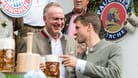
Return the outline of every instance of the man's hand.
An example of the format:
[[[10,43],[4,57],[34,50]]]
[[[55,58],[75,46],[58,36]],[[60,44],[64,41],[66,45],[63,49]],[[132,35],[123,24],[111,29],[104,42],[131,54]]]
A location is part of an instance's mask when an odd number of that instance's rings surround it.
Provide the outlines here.
[[[75,69],[77,62],[77,58],[73,56],[69,55],[61,55],[60,58],[63,58],[62,64],[64,64],[64,66],[69,67],[74,67]]]
[[[43,72],[44,71],[46,67],[44,63],[42,63],[40,64],[40,68]]]

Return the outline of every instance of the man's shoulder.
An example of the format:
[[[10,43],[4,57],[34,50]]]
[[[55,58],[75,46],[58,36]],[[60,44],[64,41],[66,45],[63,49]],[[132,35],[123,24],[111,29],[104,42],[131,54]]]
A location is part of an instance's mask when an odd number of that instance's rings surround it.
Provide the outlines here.
[[[75,43],[75,39],[71,37],[67,36],[69,35],[63,34],[63,38],[62,39],[66,40],[66,41],[71,43]]]
[[[65,14],[65,17],[71,16],[73,14],[71,10],[69,13]]]
[[[114,42],[108,41],[103,39],[101,42],[102,42],[103,45],[104,43],[104,47],[108,47],[110,49],[121,49],[121,46]]]
[[[66,40],[74,40],[74,38],[67,36],[69,35],[63,34],[63,38]]]

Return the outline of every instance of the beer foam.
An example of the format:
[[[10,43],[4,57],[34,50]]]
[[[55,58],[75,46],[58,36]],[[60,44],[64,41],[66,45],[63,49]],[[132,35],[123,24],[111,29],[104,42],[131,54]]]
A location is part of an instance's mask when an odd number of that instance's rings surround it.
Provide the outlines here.
[[[59,62],[59,57],[56,55],[46,55],[45,58],[46,62]]]
[[[0,49],[11,49],[15,50],[15,43],[14,39],[10,38],[0,38]]]

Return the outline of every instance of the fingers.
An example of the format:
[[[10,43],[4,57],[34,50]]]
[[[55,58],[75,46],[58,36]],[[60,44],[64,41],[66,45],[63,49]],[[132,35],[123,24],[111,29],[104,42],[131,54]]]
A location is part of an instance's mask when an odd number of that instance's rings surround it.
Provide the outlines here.
[[[65,58],[69,58],[70,55],[62,55],[58,57]]]
[[[44,71],[46,67],[44,63],[40,63],[40,68],[43,72]]]
[[[61,55],[60,58],[64,58],[62,60],[62,64],[64,64],[64,66],[69,66],[70,60],[69,55]]]
[[[63,55],[59,57],[63,58],[62,63],[64,64],[68,64],[70,62],[71,58],[69,55]]]
[[[63,55],[59,57],[63,58],[62,63],[63,64],[65,65],[63,66],[74,67],[76,66],[76,60],[78,60],[74,57],[70,55]]]
[[[72,66],[71,62],[69,61],[64,61],[61,63],[65,65],[64,66],[68,67],[66,66]]]

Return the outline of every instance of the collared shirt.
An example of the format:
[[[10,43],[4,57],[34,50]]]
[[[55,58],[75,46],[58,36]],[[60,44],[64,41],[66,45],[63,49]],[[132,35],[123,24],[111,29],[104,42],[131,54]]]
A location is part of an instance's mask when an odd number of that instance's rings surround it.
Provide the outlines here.
[[[24,24],[27,24],[36,27],[34,26],[38,26],[43,27],[45,25],[43,19],[43,9],[45,6],[46,5],[51,2],[56,2],[56,0],[32,0],[32,4],[30,8],[27,13],[23,16]]]
[[[60,35],[58,39],[57,40],[53,39],[51,35],[47,32],[46,28],[44,28],[45,33],[49,36],[51,44],[51,49],[53,50],[51,50],[53,55],[59,55],[57,56],[62,55],[63,55],[63,51],[62,47],[61,38],[63,35],[61,32]],[[60,64],[60,78],[65,78],[65,68],[63,64],[62,65],[62,60],[63,59],[59,58]]]
[[[87,61],[80,59],[78,59],[76,67],[76,71],[78,71],[82,73],[84,73],[85,68],[86,64]]]
[[[75,10],[72,11],[72,15],[70,20],[69,25],[67,32],[68,36],[74,38],[75,30],[76,32],[74,20],[76,19],[76,17],[82,14],[85,14],[87,10],[87,8],[80,13],[79,14],[75,12]]]
[[[69,23],[68,34],[68,36],[72,37],[73,38],[74,38],[74,34],[76,29],[75,28],[74,19],[75,21],[75,19],[78,15],[79,14],[74,14],[74,16],[73,14]]]

